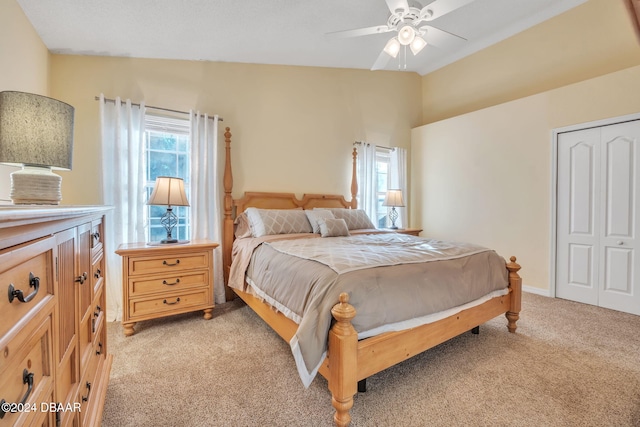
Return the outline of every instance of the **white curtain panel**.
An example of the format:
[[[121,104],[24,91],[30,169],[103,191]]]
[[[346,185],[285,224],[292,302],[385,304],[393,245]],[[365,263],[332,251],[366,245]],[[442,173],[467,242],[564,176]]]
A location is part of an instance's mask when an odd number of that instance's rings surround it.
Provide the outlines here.
[[[218,115],[212,117],[191,111],[190,116],[191,172],[191,195],[190,206],[192,239],[209,239],[222,244],[221,226],[222,210],[222,169],[219,164],[218,147]],[[214,252],[214,297],[215,303],[225,303],[225,293],[222,264],[222,249],[220,245]]]
[[[121,320],[122,311],[122,262],[120,257],[114,252],[120,244],[127,242],[145,242],[144,217],[145,202],[144,187],[144,103],[135,107],[128,98],[124,103],[119,97],[113,102],[106,102],[102,93],[100,99],[101,148],[102,154],[102,195],[103,203],[115,208],[106,215],[105,232],[105,259],[108,273],[106,282],[107,314],[109,319]]]
[[[408,204],[407,181],[407,149],[396,147],[392,151],[390,157],[390,188],[402,190],[403,198],[406,206]],[[399,228],[405,228],[409,226],[408,219],[408,207],[400,207],[395,209],[397,210],[399,215],[396,224]]]
[[[377,186],[376,163],[376,145],[362,142],[358,148],[357,164],[358,180],[358,208],[363,209],[372,221],[377,227]]]

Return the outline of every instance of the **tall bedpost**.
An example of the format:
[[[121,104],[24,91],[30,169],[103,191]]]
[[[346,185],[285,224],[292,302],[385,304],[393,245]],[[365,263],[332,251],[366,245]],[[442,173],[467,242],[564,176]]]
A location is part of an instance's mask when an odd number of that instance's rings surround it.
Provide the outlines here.
[[[511,290],[510,307],[505,315],[508,321],[508,331],[514,334],[517,328],[516,323],[519,318],[519,313],[521,309],[522,285],[522,280],[518,273],[522,266],[516,263],[516,257],[511,255],[510,260],[506,267],[509,271],[509,286]]]
[[[233,233],[234,221],[232,217],[233,201],[232,195],[233,179],[232,175],[230,147],[232,134],[229,127],[226,127],[224,135],[225,139],[225,163],[223,180],[224,192],[224,214],[223,225],[224,229],[223,234],[223,270],[225,285],[226,300],[232,300],[235,295],[231,289],[227,286],[229,277],[231,261],[231,255],[233,240]]]
[[[348,303],[350,296],[346,293],[341,293],[339,297],[340,302],[333,307],[331,312],[336,321],[329,333],[328,353],[330,372],[328,383],[329,389],[332,395],[332,404],[336,411],[334,415],[334,421],[336,425],[341,427],[348,426],[351,420],[349,411],[353,405],[353,397],[357,390],[357,333],[350,322],[356,315],[355,308]]]
[[[356,210],[357,206],[357,195],[358,191],[357,172],[357,150],[354,146],[352,156],[353,160],[352,161],[352,167],[351,190],[351,208]]]

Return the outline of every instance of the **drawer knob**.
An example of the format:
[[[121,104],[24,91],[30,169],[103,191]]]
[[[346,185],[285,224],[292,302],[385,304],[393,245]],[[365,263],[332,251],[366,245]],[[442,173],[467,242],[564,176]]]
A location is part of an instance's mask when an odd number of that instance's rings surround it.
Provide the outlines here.
[[[23,303],[27,303],[31,301],[37,294],[39,290],[40,282],[40,278],[35,276],[30,271],[29,276],[29,286],[34,288],[34,291],[25,297],[22,291],[14,288],[13,284],[10,284],[8,288],[8,295],[9,303],[13,302],[14,298]]]
[[[94,276],[97,280],[98,279],[100,278],[102,274],[101,269],[97,269],[95,273],[94,272]]]
[[[27,400],[33,389],[34,381],[34,374],[29,372],[26,368],[23,371],[23,384],[28,384],[28,388],[25,394],[18,405],[16,405],[16,410],[24,405]],[[4,418],[6,412],[3,408],[7,406],[6,404],[7,402],[4,398],[0,402],[0,419]],[[10,409],[9,412],[15,412]]]
[[[175,266],[179,264],[180,262],[180,260],[178,259],[174,262],[176,263],[169,263],[165,260],[163,261],[163,265],[170,266]]]
[[[175,282],[171,283],[170,283],[165,280],[163,280],[163,284],[168,286],[172,286],[180,283],[180,279],[178,277]]]
[[[164,301],[163,299],[163,304],[170,305],[174,305],[180,302],[180,298],[179,297],[173,302],[169,302],[165,299]]]

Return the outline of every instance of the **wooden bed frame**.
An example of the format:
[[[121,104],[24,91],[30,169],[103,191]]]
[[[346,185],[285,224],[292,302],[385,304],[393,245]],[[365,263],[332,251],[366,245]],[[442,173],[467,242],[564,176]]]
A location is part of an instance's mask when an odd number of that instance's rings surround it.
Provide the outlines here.
[[[472,329],[504,313],[507,319],[509,332],[515,332],[521,306],[521,279],[517,272],[521,269],[513,256],[507,264],[509,282],[509,293],[433,323],[398,332],[389,332],[359,341],[351,322],[356,315],[356,308],[349,304],[347,294],[343,293],[331,311],[335,321],[329,333],[327,356],[318,372],[327,379],[332,398],[332,404],[335,409],[334,419],[336,426],[346,426],[351,422],[350,411],[359,381]],[[233,185],[230,150],[231,138],[230,127],[224,133],[226,152],[224,178],[224,205],[223,258],[225,283],[228,283],[231,261],[231,254],[234,237],[234,217],[249,207],[276,209],[326,207],[356,208],[357,181],[356,176],[356,151],[354,148],[351,190],[351,201],[344,200],[344,196],[315,194],[305,194],[300,200],[292,193],[247,192],[239,199],[233,199],[232,192]],[[285,340],[289,342],[297,330],[297,324],[258,299],[247,293],[227,288],[227,299],[233,299],[235,293]]]

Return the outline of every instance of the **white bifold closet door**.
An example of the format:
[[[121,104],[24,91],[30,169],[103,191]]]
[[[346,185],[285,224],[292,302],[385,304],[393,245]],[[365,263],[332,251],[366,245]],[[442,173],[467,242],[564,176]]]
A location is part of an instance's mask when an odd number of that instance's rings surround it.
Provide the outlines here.
[[[567,299],[640,315],[640,246],[638,242],[638,227],[640,223],[640,175],[640,120],[558,134],[557,233],[556,297]]]

